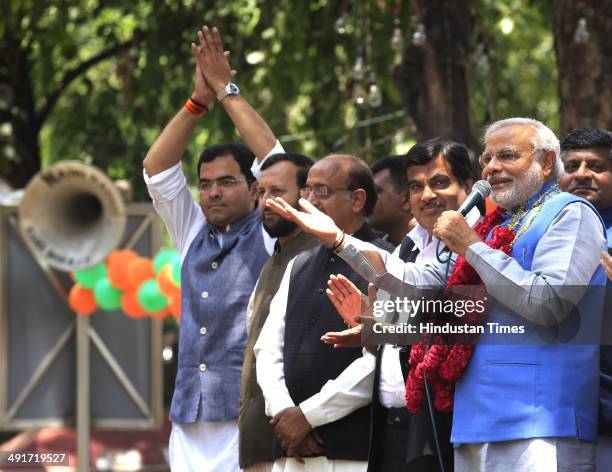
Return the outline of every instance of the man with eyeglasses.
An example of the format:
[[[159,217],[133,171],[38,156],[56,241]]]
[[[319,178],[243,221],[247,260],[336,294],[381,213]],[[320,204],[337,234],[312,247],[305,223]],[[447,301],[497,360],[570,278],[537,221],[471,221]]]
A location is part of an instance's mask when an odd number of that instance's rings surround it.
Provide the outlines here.
[[[565,172],[560,183],[563,190],[584,198],[591,202],[601,214],[607,229],[607,240],[608,252],[612,246],[612,132],[597,128],[580,128],[569,133],[561,144],[561,156],[564,164]],[[600,367],[599,436],[597,451],[598,470],[603,471],[608,470],[612,461],[612,324],[611,316],[612,310],[612,292],[611,288],[612,272],[612,257],[606,252],[601,252],[602,264],[608,276],[604,320],[602,328],[602,341]]]
[[[374,360],[372,355],[357,348],[335,350],[319,340],[326,331],[342,329],[343,323],[326,294],[327,281],[331,273],[343,272],[363,291],[368,284],[326,247],[319,245],[299,255],[289,263],[277,292],[270,305],[270,311],[254,349],[257,359],[257,378],[264,395],[267,412],[275,426],[275,456],[274,471],[310,470],[318,472],[331,471],[357,471],[366,469],[369,437],[369,408]],[[365,221],[376,203],[376,193],[370,169],[361,159],[350,155],[330,155],[316,162],[310,170],[301,195],[348,233],[388,250],[393,247],[378,239]],[[321,448],[302,458],[298,447],[311,433]]]
[[[169,446],[170,466],[176,471],[238,471],[238,428],[240,381],[246,338],[246,307],[259,273],[272,252],[275,241],[264,229],[259,212],[254,210],[258,195],[258,166],[266,156],[283,150],[266,124],[231,85],[232,74],[217,32],[205,28],[198,32],[201,46],[191,45],[196,58],[195,87],[186,104],[167,125],[151,147],[143,163],[145,181],[154,204],[182,258],[181,286],[182,290],[178,369],[170,413],[173,426]],[[182,171],[181,158],[194,131],[216,96],[251,149],[235,144],[214,145],[204,149],[197,163],[199,204],[194,200]],[[209,82],[203,74],[205,67],[212,67],[211,62],[221,71]]]
[[[389,334],[377,349],[372,398],[371,433],[368,472],[435,472],[439,470],[435,438],[429,413],[426,408],[414,413],[407,412],[405,388],[408,365],[409,346],[394,345],[409,343],[411,339],[400,339]],[[409,194],[410,206],[416,220],[416,226],[404,236],[404,240],[394,253],[405,261],[424,265],[436,261],[438,239],[432,236],[434,225],[437,219],[444,211],[457,209],[469,194],[473,182],[472,167],[467,148],[462,144],[447,140],[437,138],[415,145],[401,159]],[[356,316],[361,314],[363,295],[345,278],[339,277],[330,284],[330,296],[342,317],[353,327]],[[452,471],[453,461],[453,449],[450,443],[451,412],[437,412],[435,416],[436,426],[442,457],[446,470]],[[406,314],[394,311],[377,320],[398,324],[406,320]],[[474,207],[467,216],[469,222],[474,224],[479,218],[479,211]],[[387,295],[377,295],[379,304],[388,301]]]
[[[515,471],[594,470],[599,378],[599,336],[603,300],[601,290],[592,290],[605,284],[605,275],[599,263],[605,240],[605,227],[595,209],[584,199],[559,191],[557,181],[563,172],[558,140],[549,128],[533,119],[514,118],[493,123],[485,132],[485,150],[480,160],[484,166],[482,175],[492,186],[491,200],[500,208],[484,219],[482,230],[487,235],[485,243],[457,211],[445,211],[437,220],[433,233],[463,260],[451,277],[484,284],[492,304],[485,320],[486,326],[474,347],[469,362],[454,386],[454,411],[451,441],[455,444],[455,471]],[[294,211],[279,200],[273,207],[313,234],[374,284],[392,293],[419,295],[419,288],[439,285],[445,282],[446,267],[437,262],[421,268],[379,251],[375,247],[343,233],[324,215],[309,207],[307,213]],[[488,324],[523,329],[524,335],[509,337],[492,329]],[[474,276],[467,272],[466,263],[474,270]]]

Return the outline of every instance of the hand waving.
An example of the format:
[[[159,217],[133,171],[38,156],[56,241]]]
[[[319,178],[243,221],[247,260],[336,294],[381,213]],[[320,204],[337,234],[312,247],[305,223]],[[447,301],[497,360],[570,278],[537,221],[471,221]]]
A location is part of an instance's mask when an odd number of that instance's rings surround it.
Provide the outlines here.
[[[315,236],[325,245],[330,247],[340,240],[342,233],[331,218],[319,210],[307,200],[303,198],[299,198],[299,204],[304,211],[300,211],[294,208],[280,197],[266,200],[266,206],[285,218],[297,224],[302,230]]]

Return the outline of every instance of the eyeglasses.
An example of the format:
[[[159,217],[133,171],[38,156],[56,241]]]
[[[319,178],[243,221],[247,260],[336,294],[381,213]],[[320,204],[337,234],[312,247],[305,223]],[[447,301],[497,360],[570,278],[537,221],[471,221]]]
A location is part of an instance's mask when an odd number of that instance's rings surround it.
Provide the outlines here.
[[[507,148],[499,151],[495,153],[486,152],[481,155],[478,160],[480,165],[484,167],[488,165],[495,159],[502,164],[510,164],[516,161],[521,157],[521,153],[528,151],[532,153],[539,152],[539,150],[535,149],[511,149]]]
[[[200,192],[210,192],[216,183],[220,188],[225,189],[230,189],[236,186],[242,182],[244,182],[244,179],[238,179],[234,177],[225,177],[213,181],[207,180],[203,180],[199,181],[197,187]]]
[[[317,199],[327,199],[334,195],[335,192],[340,191],[347,191],[351,192],[356,189],[344,188],[332,188],[326,185],[322,184],[318,184],[311,187],[305,187],[300,190],[300,194],[302,198],[308,199],[311,193],[312,192]]]

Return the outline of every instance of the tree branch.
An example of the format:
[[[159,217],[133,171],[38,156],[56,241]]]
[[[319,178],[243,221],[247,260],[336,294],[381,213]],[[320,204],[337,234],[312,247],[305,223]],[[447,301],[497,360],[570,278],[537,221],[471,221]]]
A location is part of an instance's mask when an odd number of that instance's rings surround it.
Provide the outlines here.
[[[141,41],[142,36],[137,30],[133,36],[129,41],[114,46],[101,52],[95,56],[73,68],[65,73],[57,89],[46,97],[45,102],[40,112],[36,116],[36,120],[37,128],[40,129],[61,95],[73,80],[83,74],[90,68],[106,59],[122,52],[137,44]]]

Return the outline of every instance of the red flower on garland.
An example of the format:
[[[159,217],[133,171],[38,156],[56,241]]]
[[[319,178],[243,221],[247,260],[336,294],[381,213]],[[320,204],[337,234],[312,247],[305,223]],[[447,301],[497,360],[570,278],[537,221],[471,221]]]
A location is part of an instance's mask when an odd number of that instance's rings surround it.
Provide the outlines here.
[[[431,344],[428,336],[412,347],[409,360],[410,368],[406,384],[406,400],[408,412],[418,412],[423,406],[425,399],[425,376],[433,392],[435,408],[442,411],[452,411],[455,384],[462,375],[470,360],[473,350],[473,345],[476,340],[473,335],[448,338],[446,345],[438,335]],[[506,228],[497,226],[503,219],[503,209],[497,208],[476,225],[474,229],[480,237],[491,248],[500,250],[507,254],[511,252],[511,244],[515,237],[515,232]],[[463,256],[458,256],[453,271],[448,279],[445,291],[445,299],[455,299],[462,296],[452,287],[465,286],[480,286],[482,290],[476,290],[476,294],[482,294],[484,287],[477,273]],[[476,326],[483,323],[485,314],[472,311],[462,319],[463,323]],[[487,242],[486,238],[493,228],[490,238]],[[433,323],[440,323],[440,319],[434,319]]]

